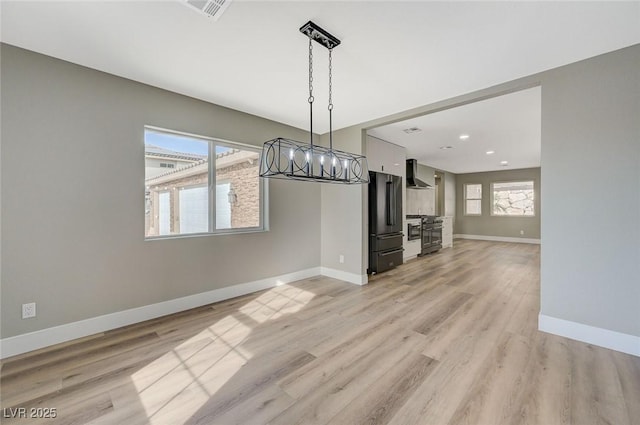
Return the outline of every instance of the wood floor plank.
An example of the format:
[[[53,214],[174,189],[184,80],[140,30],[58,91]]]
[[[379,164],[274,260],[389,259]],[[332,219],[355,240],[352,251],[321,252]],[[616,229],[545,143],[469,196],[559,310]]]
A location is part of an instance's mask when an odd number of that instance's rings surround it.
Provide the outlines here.
[[[407,335],[399,324],[398,317],[392,317],[381,323],[375,323],[371,326],[363,329],[357,335],[318,357],[317,359],[285,377],[279,382],[279,386],[292,396],[298,398],[312,391],[316,387],[336,377],[345,371],[375,354],[371,347],[379,347],[389,340],[400,334]]]
[[[437,328],[467,302],[472,296],[471,294],[460,292],[453,292],[452,296],[444,299],[427,311],[425,315],[415,322],[414,330],[419,333],[426,335],[433,329]]]
[[[539,332],[539,245],[457,240],[454,247],[412,260],[386,273],[372,276],[368,285],[359,286],[320,276],[113,330],[0,361],[0,404],[4,408],[56,407],[56,419],[3,417],[2,424],[172,425],[177,424],[365,424],[593,425],[597,424],[640,425],[640,358]]]
[[[500,335],[508,323],[521,297],[514,296],[508,287],[496,287],[482,296],[468,301],[469,309],[462,308],[453,313],[452,320],[445,323],[427,335],[428,343],[424,355],[439,360],[460,349],[460,346],[468,346],[468,340],[482,338],[482,343],[489,344],[495,344]]]
[[[293,353],[280,353],[264,360],[268,362],[258,361],[250,362],[231,379],[225,383],[225,391],[216,393],[206,402],[187,424],[207,424],[220,415],[239,405],[247,399],[256,395],[264,389],[274,385],[278,380],[315,359],[314,355],[304,352],[295,352]]]
[[[610,350],[574,341],[568,341],[579,361],[572,362],[571,423],[613,424],[628,425],[637,423],[638,418],[633,418],[633,423],[628,415],[628,409],[620,402],[625,400],[616,368]]]
[[[330,422],[331,418],[337,414],[359,395],[373,385],[390,369],[397,363],[407,356],[420,352],[423,341],[422,335],[410,331],[396,334],[379,346],[359,362],[335,375],[330,379],[318,385],[314,389],[299,397],[293,405],[272,420],[271,424],[291,425],[296,424],[325,424]]]
[[[399,361],[386,373],[380,379],[375,386],[370,388],[365,391],[331,419],[331,423],[344,424],[361,424],[378,425],[387,424],[413,393],[428,377],[437,362],[419,353],[415,353]]]
[[[521,404],[521,395],[524,390],[523,376],[532,354],[528,340],[512,333],[503,333],[501,340],[494,349],[490,357],[481,370],[477,373],[469,390],[450,420],[450,423],[462,425],[488,424],[493,423],[498,424],[509,423],[520,414]],[[510,388],[510,392],[505,392],[503,388]]]
[[[259,425],[266,424],[283,411],[295,403],[295,399],[291,397],[283,391],[277,385],[273,385],[249,398],[223,414],[214,418],[208,423],[214,425]]]
[[[571,409],[571,365],[574,360],[566,339],[552,335],[539,332],[534,337],[534,348],[523,379],[525,386],[521,394],[520,407],[520,414],[511,418],[510,425],[528,425],[549,424],[566,425],[571,423],[570,413]]]
[[[23,384],[30,384],[35,389],[41,390],[43,384],[42,380],[51,375],[51,371],[55,370],[58,374],[62,373],[67,374],[61,378],[63,383],[65,378],[73,373],[72,371],[84,366],[93,369],[91,365],[116,355],[126,356],[125,352],[136,350],[142,345],[152,342],[158,342],[160,338],[154,333],[150,333],[131,339],[123,340],[91,350],[86,350],[81,354],[70,355],[67,359],[63,357],[53,362],[49,362],[45,365],[15,373],[3,379],[8,389],[15,389],[20,386],[14,386],[12,382],[17,381]],[[4,395],[18,397],[11,391],[7,391]],[[20,388],[21,393],[26,389]]]
[[[376,330],[383,324],[389,320],[394,321],[404,306],[394,303],[385,313],[374,317],[364,314],[354,317],[334,316],[336,322],[324,331],[322,336],[319,335],[305,344],[305,348],[311,353],[317,356],[320,356],[358,337],[363,331]]]
[[[626,410],[631,423],[640,422],[640,392],[640,358],[631,356],[616,352],[612,352],[611,354],[618,373],[618,377],[620,381],[622,396],[624,397]]]
[[[522,298],[506,328],[510,332],[532,339],[536,337],[538,324],[538,317],[540,310],[539,296],[527,293],[525,293]]]
[[[429,377],[415,392],[388,424],[400,425],[421,424],[447,424],[464,399],[478,374],[487,363],[496,342],[490,329],[483,330],[482,324],[478,322],[476,327],[452,340],[452,348],[446,350],[446,354],[437,359],[438,363]],[[428,349],[422,353],[427,353],[432,350]]]

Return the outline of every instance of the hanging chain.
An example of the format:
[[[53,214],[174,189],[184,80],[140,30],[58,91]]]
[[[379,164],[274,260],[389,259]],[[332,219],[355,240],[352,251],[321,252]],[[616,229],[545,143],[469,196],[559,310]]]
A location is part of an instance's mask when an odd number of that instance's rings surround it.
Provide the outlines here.
[[[313,103],[314,99],[313,94],[313,52],[312,39],[313,38],[309,37],[309,96],[308,101],[309,103]]]
[[[333,108],[332,97],[332,49],[329,49],[329,98],[328,109],[330,112]]]
[[[311,150],[311,154],[313,154],[313,104],[314,100],[313,91],[313,52],[312,39],[309,35],[309,96],[308,100],[309,106],[309,112],[310,120],[309,135]]]
[[[328,103],[329,119],[329,133],[330,151],[333,151],[333,145],[332,122],[332,112],[333,108],[332,97],[332,50],[333,49],[329,48],[329,99]]]

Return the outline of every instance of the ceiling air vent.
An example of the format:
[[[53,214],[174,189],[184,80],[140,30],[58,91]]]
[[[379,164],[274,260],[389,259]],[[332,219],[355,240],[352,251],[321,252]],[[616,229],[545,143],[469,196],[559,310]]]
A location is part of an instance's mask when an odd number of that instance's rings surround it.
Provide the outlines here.
[[[423,131],[420,128],[416,127],[410,127],[412,128],[407,128],[403,130],[405,133],[410,134]]]
[[[232,0],[184,0],[186,5],[190,8],[199,12],[216,21],[217,21],[227,8]]]

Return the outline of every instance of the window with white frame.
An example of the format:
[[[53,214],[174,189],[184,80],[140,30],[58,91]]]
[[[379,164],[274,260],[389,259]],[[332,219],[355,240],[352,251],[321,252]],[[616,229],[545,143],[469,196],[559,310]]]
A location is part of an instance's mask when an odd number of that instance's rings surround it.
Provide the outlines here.
[[[491,184],[491,203],[492,207],[491,214],[495,216],[535,216],[535,205],[534,200],[535,194],[533,181],[518,181],[516,182],[497,182]]]
[[[482,201],[482,184],[464,184],[464,215],[482,215],[482,209],[481,205]]]
[[[260,148],[236,143],[153,128],[145,126],[145,238],[198,234],[261,231],[266,229],[265,216],[266,194],[263,181],[259,177],[259,164]]]

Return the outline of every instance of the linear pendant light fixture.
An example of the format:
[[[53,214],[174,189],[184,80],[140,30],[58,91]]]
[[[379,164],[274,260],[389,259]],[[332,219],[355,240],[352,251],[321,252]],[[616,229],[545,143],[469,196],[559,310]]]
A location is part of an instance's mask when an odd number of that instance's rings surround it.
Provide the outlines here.
[[[347,184],[363,184],[368,183],[368,169],[366,157],[360,155],[333,149],[332,118],[333,105],[332,100],[332,49],[340,44],[340,40],[335,37],[314,23],[310,21],[301,27],[300,31],[309,38],[309,99],[310,117],[309,144],[281,137],[264,142],[260,166],[260,177],[285,179],[316,182]],[[329,55],[329,148],[313,144],[313,40],[328,49]]]

